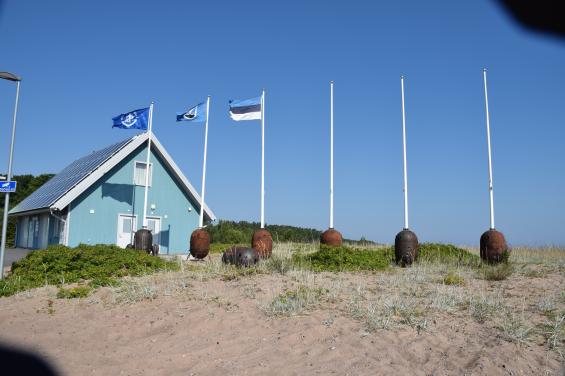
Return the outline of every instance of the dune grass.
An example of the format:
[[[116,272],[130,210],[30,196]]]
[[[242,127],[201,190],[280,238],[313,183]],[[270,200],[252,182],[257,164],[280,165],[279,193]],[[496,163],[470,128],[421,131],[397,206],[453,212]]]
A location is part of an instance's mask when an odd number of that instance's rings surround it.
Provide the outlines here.
[[[223,264],[219,255],[214,253],[204,261],[172,263],[135,251],[109,246],[81,246],[74,249],[58,247],[32,253],[15,265],[8,279],[0,282],[0,297],[44,285],[58,285],[58,298],[87,297],[97,286],[117,284],[106,290],[110,294],[94,294],[89,300],[104,299],[107,304],[134,304],[159,298],[183,295],[206,304],[216,304],[230,311],[238,309],[242,299],[250,299],[263,314],[269,317],[289,317],[306,314],[321,309],[329,315],[323,325],[331,325],[333,318],[342,315],[358,320],[366,332],[410,327],[419,333],[439,324],[439,318],[451,315],[469,320],[475,325],[485,326],[506,340],[521,345],[540,344],[559,354],[565,353],[565,294],[559,287],[565,268],[565,249],[553,248],[547,249],[519,248],[513,250],[508,262],[496,265],[482,264],[477,251],[445,244],[425,243],[420,245],[419,258],[411,267],[401,268],[394,263],[394,246],[359,245],[321,248],[318,243],[274,243],[273,256],[252,267],[243,268]],[[524,280],[544,286],[543,290],[524,284]],[[551,285],[530,278],[550,278]],[[217,249],[230,247],[222,243]],[[522,287],[512,291],[515,283]],[[164,273],[152,273],[161,270],[169,271]]]

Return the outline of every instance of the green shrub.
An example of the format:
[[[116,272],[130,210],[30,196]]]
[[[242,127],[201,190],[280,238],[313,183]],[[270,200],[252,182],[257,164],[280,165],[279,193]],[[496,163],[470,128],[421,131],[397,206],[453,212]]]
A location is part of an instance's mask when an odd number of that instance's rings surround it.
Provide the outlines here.
[[[93,290],[93,288],[89,286],[78,286],[76,287],[67,289],[62,287],[59,290],[57,294],[57,298],[63,299],[64,298],[68,299],[79,298],[84,298],[88,296]]]
[[[456,266],[465,266],[476,267],[481,264],[480,257],[466,250],[450,244],[428,243],[422,243],[419,247],[418,261],[424,263],[432,263]]]
[[[320,245],[320,250],[310,254],[293,254],[293,262],[308,267],[315,271],[350,271],[373,270],[382,270],[387,268],[393,259],[393,253],[392,248],[368,249],[353,249],[345,246],[337,247],[331,247],[324,245]]]
[[[21,291],[46,285],[62,285],[66,283],[74,283],[86,280],[91,281],[91,287],[115,284],[115,278],[126,276],[137,276],[161,270],[175,270],[179,268],[176,263],[166,261],[160,258],[151,256],[144,252],[131,249],[123,249],[113,245],[87,245],[82,244],[73,249],[59,245],[50,247],[46,250],[37,250],[30,253],[24,258],[13,264],[11,274],[5,279],[0,281],[0,296],[8,296]]]

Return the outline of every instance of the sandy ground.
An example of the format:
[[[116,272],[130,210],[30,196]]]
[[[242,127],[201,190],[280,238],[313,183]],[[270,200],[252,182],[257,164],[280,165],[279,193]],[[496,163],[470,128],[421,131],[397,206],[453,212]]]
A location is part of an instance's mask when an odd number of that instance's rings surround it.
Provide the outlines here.
[[[505,304],[530,307],[532,320],[544,320],[534,314],[537,297],[555,297],[557,304],[561,304],[565,279],[562,273],[550,273],[541,277],[513,276],[502,282],[472,281],[465,287],[438,286],[432,273],[420,273],[415,269],[376,274],[307,274],[296,272],[281,274],[243,276],[198,274],[187,271],[132,280],[131,288],[101,288],[85,299],[56,299],[56,287],[47,287],[0,299],[0,342],[34,351],[52,363],[62,375],[416,375],[564,375],[563,361],[558,352],[549,349],[543,338],[534,337],[524,342],[512,340],[489,319],[481,323],[473,319],[465,309],[434,309],[418,315],[418,324],[402,324],[396,316],[396,324],[384,329],[370,328],[365,320],[351,313],[352,296],[363,296],[363,303],[395,294],[403,282],[428,286],[431,291],[448,288],[463,298],[472,291],[503,296]],[[270,304],[281,292],[290,291],[297,286],[327,286],[323,294],[304,310],[282,315],[273,313]]]

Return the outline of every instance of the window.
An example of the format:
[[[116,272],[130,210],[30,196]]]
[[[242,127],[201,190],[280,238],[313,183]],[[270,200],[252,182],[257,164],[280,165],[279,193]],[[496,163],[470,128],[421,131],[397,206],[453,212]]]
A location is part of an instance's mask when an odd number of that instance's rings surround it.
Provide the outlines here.
[[[146,172],[146,164],[145,162],[135,161],[134,174],[134,184],[136,185],[145,186]],[[152,184],[152,165],[150,162],[149,167],[149,186],[153,185]]]
[[[132,222],[133,222],[132,218],[125,217],[122,221],[122,227],[123,225],[122,232],[125,233],[131,233],[132,231]]]

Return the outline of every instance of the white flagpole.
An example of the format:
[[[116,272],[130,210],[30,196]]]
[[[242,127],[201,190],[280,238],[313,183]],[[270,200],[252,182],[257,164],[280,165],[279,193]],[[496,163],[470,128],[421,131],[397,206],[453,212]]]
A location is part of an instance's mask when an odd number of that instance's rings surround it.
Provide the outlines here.
[[[205,131],[204,146],[203,171],[202,176],[202,184],[201,205],[199,227],[203,229],[204,217],[205,188],[206,174],[206,165],[207,151],[208,129],[209,114],[210,98],[209,94],[207,98],[206,113]]]
[[[149,126],[147,134],[148,134],[148,148],[146,162],[146,169],[145,186],[144,199],[143,220],[143,228],[148,228],[146,212],[147,213],[148,189],[150,169],[150,156],[151,150],[152,128],[153,101],[151,102],[149,110],[149,118],[148,120]]]
[[[261,99],[261,121],[262,143],[261,178],[261,229],[265,228],[264,213],[264,169],[265,137],[265,91],[263,88]]]
[[[406,137],[405,114],[405,109],[404,86],[404,76],[401,76],[401,83],[402,105],[402,123],[403,145],[403,165],[404,183],[403,187],[404,197],[404,229],[409,229],[408,208],[408,193],[407,170],[406,143]]]
[[[486,118],[487,138],[488,158],[489,180],[490,211],[490,229],[495,229],[494,214],[494,209],[493,186],[492,166],[491,149],[490,126],[489,111],[488,103],[487,82],[487,70],[485,67],[483,70],[484,86],[485,98]]]
[[[334,125],[333,111],[333,90],[334,84],[333,79],[330,83],[330,219],[329,228],[332,229],[334,228],[334,179],[333,164],[334,166],[333,155],[334,133],[333,129]]]

